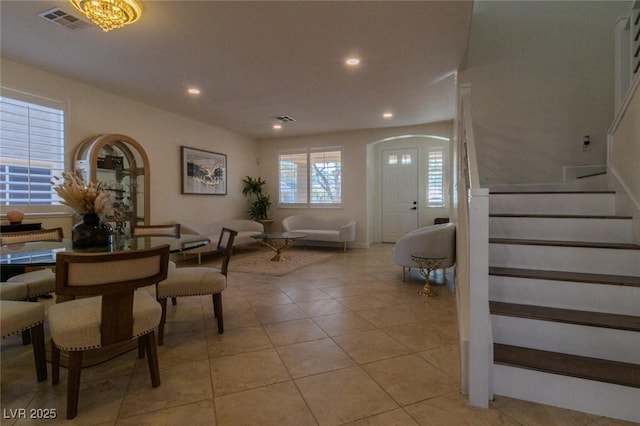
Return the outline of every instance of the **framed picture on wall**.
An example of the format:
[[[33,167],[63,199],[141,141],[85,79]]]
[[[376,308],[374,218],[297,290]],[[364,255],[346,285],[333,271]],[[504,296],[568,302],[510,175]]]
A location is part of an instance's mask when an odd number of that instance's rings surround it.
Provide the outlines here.
[[[182,194],[227,195],[227,156],[223,154],[181,146],[182,168]]]

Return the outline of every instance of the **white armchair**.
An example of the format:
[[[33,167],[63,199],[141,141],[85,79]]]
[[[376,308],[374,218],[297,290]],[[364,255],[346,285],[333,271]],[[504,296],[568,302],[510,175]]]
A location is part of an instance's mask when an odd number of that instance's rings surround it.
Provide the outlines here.
[[[419,253],[426,253],[438,257],[446,257],[441,266],[442,270],[448,268],[454,265],[456,260],[455,235],[455,223],[444,224],[428,226],[414,230],[401,238],[397,241],[393,250],[394,262],[403,267],[403,282],[405,279],[406,268],[419,267],[411,257],[412,254]]]

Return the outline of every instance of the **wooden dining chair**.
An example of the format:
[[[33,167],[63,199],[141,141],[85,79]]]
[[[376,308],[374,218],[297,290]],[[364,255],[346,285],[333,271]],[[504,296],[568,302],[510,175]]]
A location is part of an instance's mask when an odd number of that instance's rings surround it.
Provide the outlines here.
[[[59,384],[60,351],[68,351],[67,419],[73,419],[77,416],[80,379],[83,351],[137,339],[139,344],[145,348],[152,385],[157,388],[160,384],[160,378],[156,345],[155,330],[161,319],[162,309],[154,297],[145,290],[135,291],[140,287],[156,284],[167,277],[169,246],[165,244],[156,248],[110,253],[58,253],[56,260],[56,293],[76,299],[52,305],[48,312],[48,320],[52,342],[52,384]]]
[[[28,333],[32,344],[35,362],[37,381],[43,381],[47,379],[47,373],[44,338],[44,331],[45,309],[43,304],[22,301],[0,300],[0,320],[2,327],[2,338],[18,333]]]
[[[228,267],[232,252],[234,239],[238,232],[227,228],[222,228],[216,249],[223,255],[221,268],[205,267],[184,267],[171,270],[166,280],[156,283],[157,298],[162,307],[162,315],[158,332],[158,344],[163,345],[164,334],[167,312],[167,298],[206,295],[212,294],[214,315],[217,320],[218,331],[221,335],[224,331],[222,301],[222,291],[226,288]]]
[[[180,228],[180,224],[171,224],[167,225],[147,225],[143,226],[141,225],[133,227],[132,234],[134,237],[149,236],[168,236],[170,237],[179,238],[181,234]],[[172,270],[176,268],[175,262],[169,260],[169,270]],[[177,300],[174,296],[172,299],[172,303],[174,306],[177,305]]]
[[[47,295],[55,290],[55,273],[49,268],[36,270],[22,273],[14,276],[7,279],[7,282],[22,283],[26,284],[28,292],[28,300],[32,301],[36,301],[37,297]],[[0,235],[0,244],[9,246],[13,244],[21,244],[29,242],[42,241],[61,241],[63,238],[63,232],[62,228],[53,228],[38,230],[13,232]]]
[[[179,238],[180,236],[180,224],[172,224],[168,225],[157,225],[135,226],[132,233],[135,237],[142,236],[169,236]]]

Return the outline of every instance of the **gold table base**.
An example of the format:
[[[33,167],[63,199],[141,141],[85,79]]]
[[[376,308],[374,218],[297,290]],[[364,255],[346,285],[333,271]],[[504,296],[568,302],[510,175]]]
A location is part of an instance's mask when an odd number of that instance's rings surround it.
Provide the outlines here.
[[[422,290],[418,294],[425,297],[438,297],[438,293],[430,287],[430,281],[429,277],[431,272],[438,269],[442,263],[444,259],[440,259],[434,258],[435,259],[424,258],[412,256],[413,260],[418,264],[420,272],[425,278],[425,284]]]

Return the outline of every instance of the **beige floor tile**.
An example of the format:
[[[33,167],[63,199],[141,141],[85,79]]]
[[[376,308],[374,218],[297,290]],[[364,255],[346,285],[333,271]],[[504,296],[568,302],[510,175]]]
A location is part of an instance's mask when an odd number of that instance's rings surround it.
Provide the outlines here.
[[[417,355],[406,355],[363,365],[362,368],[390,395],[402,406],[407,405],[451,392],[457,389],[450,377],[446,375]]]
[[[307,302],[317,300],[326,300],[332,298],[328,294],[317,288],[289,288],[283,290],[286,294],[292,301],[296,303],[303,302]]]
[[[248,303],[253,307],[271,306],[275,305],[290,304],[294,302],[283,292],[277,289],[268,293],[252,294],[246,295],[245,297]]]
[[[264,324],[264,329],[275,346],[291,345],[290,344],[326,338],[327,334],[311,319],[302,319],[298,320],[287,321],[269,324]]]
[[[358,311],[359,314],[376,326],[380,328],[390,327],[403,324],[421,321],[407,309],[405,305],[401,305],[399,306],[385,307]]]
[[[292,377],[297,378],[339,369],[354,366],[354,362],[332,339],[325,339],[310,341],[276,348],[279,354],[290,373]]]
[[[340,313],[347,312],[351,310],[334,299],[330,299],[328,300],[322,300],[307,302],[300,302],[296,304],[300,307],[309,317],[314,317],[323,316]]]
[[[348,423],[349,426],[391,426],[389,425],[398,426],[415,426],[419,424],[403,409],[396,409],[391,411],[356,421],[352,423]]]
[[[123,418],[116,422],[116,426],[155,426],[159,425],[176,426],[181,426],[187,424],[190,426],[216,426],[216,420],[213,399],[207,399],[202,401],[153,412],[142,415]]]
[[[450,394],[404,407],[407,412],[421,425],[428,426],[445,426],[458,425],[481,426],[507,425],[508,426],[526,426],[521,424],[500,411],[495,409],[484,409],[469,406],[466,398],[456,392]]]
[[[314,418],[293,382],[284,382],[247,391],[227,395],[215,398],[216,412],[219,426],[254,425],[277,426],[311,426],[317,424]]]
[[[456,338],[449,335],[437,329],[427,322],[419,322],[405,324],[384,329],[390,336],[399,341],[413,351],[422,351],[444,346],[450,346],[458,343]]]
[[[213,358],[210,361],[212,383],[215,397],[285,381],[292,379],[287,370],[274,349],[268,349],[260,351],[249,352],[230,356]]]
[[[223,315],[225,331],[241,328],[260,326],[260,323],[255,314],[251,308],[244,308],[237,310],[227,308],[223,301]]]
[[[161,386],[152,389],[148,372],[144,373],[140,372],[133,375],[120,410],[120,416],[125,417],[166,409],[207,399],[213,398],[210,373],[209,360],[203,360],[166,368],[161,368]]]
[[[179,365],[190,362],[208,359],[208,352],[206,342],[204,338],[195,338],[191,335],[185,336],[177,336],[165,337],[164,344],[158,347],[158,357],[161,368],[167,368],[175,365]],[[148,368],[146,358],[138,363],[137,368]]]
[[[436,348],[419,353],[417,354],[434,366],[439,369],[457,382],[460,380],[460,353],[458,344]]]
[[[360,332],[334,337],[333,340],[359,364],[372,362],[407,354],[410,352],[407,348],[380,330],[371,330],[373,331]]]
[[[281,304],[283,305],[265,306],[260,306],[254,307],[254,311],[257,318],[262,324],[266,324],[283,321],[305,318],[307,317],[306,313],[294,304]]]
[[[358,366],[298,379],[295,381],[303,396],[320,425],[338,425],[378,414],[397,408],[397,404],[363,371]]]
[[[317,317],[313,319],[325,332],[331,336],[336,336],[361,331],[365,331],[375,329],[375,326],[369,322],[360,315],[354,312],[346,312],[343,313]]]
[[[262,327],[258,326],[231,330],[227,330],[224,334],[218,334],[210,335],[207,339],[207,344],[209,357],[215,357],[224,356],[253,351],[271,348],[273,346],[267,335],[264,331]]]
[[[524,425],[531,426],[573,426],[592,425],[592,423],[600,418],[600,416],[569,410],[562,409],[547,405],[538,404],[501,396],[496,396],[494,401],[490,402],[490,406],[508,415],[517,421]]]

